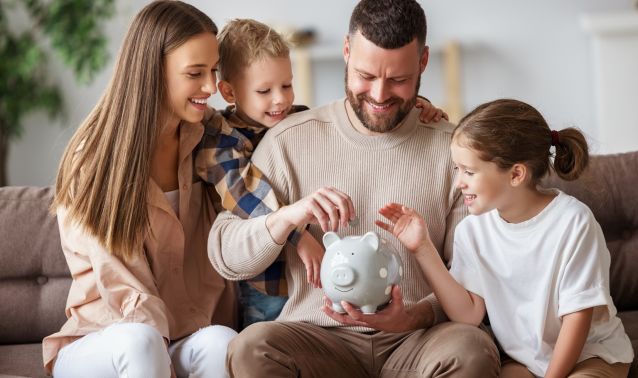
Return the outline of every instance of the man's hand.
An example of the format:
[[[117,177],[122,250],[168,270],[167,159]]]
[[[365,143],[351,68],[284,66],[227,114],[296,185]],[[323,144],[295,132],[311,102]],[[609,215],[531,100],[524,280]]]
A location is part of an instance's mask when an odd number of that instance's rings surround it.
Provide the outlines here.
[[[296,227],[305,224],[319,224],[324,232],[331,231],[336,231],[340,225],[343,227],[347,226],[348,222],[355,217],[354,208],[351,198],[343,192],[333,187],[327,186],[321,188],[307,196],[292,204],[283,207],[278,211]]]
[[[375,329],[381,331],[399,333],[423,328],[432,323],[432,315],[430,310],[429,320],[428,324],[428,314],[416,309],[422,309],[424,306],[415,306],[414,310],[407,310],[404,305],[401,290],[398,285],[394,285],[391,294],[391,302],[384,309],[373,314],[364,314],[358,309],[343,300],[341,303],[347,314],[341,314],[332,310],[332,302],[325,296],[322,311],[335,320],[345,325],[361,326]]]
[[[436,107],[427,100],[421,97],[417,97],[415,107],[420,108],[421,112],[419,116],[420,121],[424,123],[438,122],[442,119],[449,120],[448,114],[441,109]]]
[[[304,231],[301,236],[297,245],[297,252],[306,269],[307,277],[307,282],[311,284],[316,288],[321,288],[320,273],[321,264],[325,251],[319,242],[308,232]]]
[[[339,226],[346,227],[349,221],[355,218],[354,206],[351,199],[348,195],[333,187],[326,186],[321,188],[316,191],[292,204],[282,207],[276,211],[268,215],[266,219],[266,226],[272,237],[279,244],[283,244],[291,231],[300,226],[307,224],[319,224],[324,232],[337,230]]]

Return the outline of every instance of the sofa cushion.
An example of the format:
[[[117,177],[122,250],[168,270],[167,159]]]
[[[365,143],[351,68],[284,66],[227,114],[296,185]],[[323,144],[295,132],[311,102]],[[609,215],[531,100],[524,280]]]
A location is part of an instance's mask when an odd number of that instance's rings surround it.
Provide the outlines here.
[[[58,331],[66,320],[64,309],[71,281],[70,274],[62,252],[56,218],[49,213],[48,208],[52,200],[53,188],[19,187],[0,187],[0,262],[0,304],[0,344],[27,343],[38,343],[47,335]]]
[[[602,227],[611,256],[610,279],[610,290],[615,304],[619,311],[638,310],[638,273],[638,233],[638,197],[636,193],[638,166],[638,151],[621,154],[593,156],[590,165],[578,180],[570,182],[564,181],[552,175],[544,182],[544,186],[558,188],[582,201],[589,206]]]
[[[622,312],[618,314],[625,328],[626,333],[631,341],[635,356],[638,351],[638,311],[629,311],[627,312]],[[634,356],[634,360],[631,366],[629,377],[638,377],[638,359]]]
[[[0,345],[0,378],[11,377],[47,377],[42,362],[42,344],[24,344],[22,345]]]

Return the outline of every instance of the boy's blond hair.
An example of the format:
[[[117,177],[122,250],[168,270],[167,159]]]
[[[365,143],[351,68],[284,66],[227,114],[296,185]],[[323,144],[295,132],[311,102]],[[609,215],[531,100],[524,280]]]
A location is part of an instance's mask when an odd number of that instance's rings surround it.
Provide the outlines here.
[[[276,58],[289,56],[289,49],[288,45],[282,36],[270,27],[262,23],[252,19],[233,19],[222,30],[219,34],[218,38],[220,59],[218,68],[221,80],[229,81],[234,79],[240,71],[247,67],[254,62],[265,57],[271,57]]]

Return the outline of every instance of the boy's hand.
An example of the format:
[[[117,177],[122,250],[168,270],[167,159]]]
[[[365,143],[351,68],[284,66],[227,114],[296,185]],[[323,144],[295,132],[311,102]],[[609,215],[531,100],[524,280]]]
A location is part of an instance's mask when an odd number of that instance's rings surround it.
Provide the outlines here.
[[[375,221],[376,225],[392,233],[409,251],[414,252],[429,240],[429,232],[424,219],[412,209],[396,203],[389,203],[379,210],[380,214],[391,222],[385,223],[381,221]]]
[[[305,266],[307,274],[307,282],[316,288],[321,288],[320,273],[321,264],[325,251],[319,242],[308,232],[304,230],[297,244],[297,252]]]
[[[421,112],[419,118],[421,122],[426,123],[435,122],[439,122],[442,118],[449,121],[448,115],[443,110],[436,107],[428,101],[421,97],[417,97],[415,107],[420,108]]]

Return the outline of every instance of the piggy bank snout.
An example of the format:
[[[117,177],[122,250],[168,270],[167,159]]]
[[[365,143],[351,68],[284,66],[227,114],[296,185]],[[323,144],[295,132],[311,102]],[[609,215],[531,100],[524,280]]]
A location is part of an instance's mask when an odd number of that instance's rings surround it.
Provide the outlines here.
[[[354,270],[349,267],[344,266],[338,267],[332,270],[331,279],[333,283],[339,286],[348,286],[354,283],[355,279],[355,274]]]

